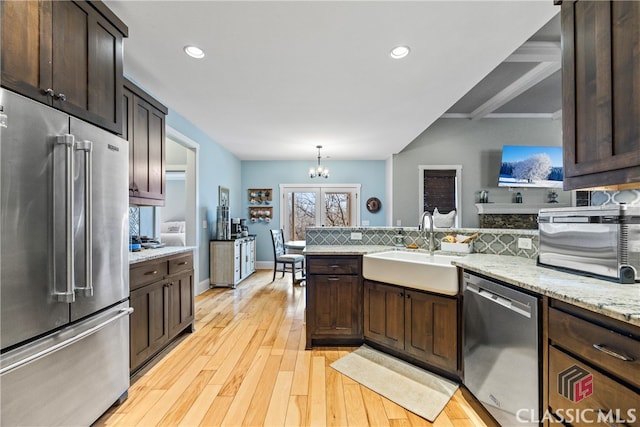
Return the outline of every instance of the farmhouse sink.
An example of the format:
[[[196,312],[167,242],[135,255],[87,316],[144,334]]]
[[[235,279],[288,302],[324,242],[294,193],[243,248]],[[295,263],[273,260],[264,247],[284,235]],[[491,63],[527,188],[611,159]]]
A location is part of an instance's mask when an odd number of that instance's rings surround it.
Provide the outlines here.
[[[363,255],[363,275],[366,279],[404,286],[410,288],[448,295],[457,295],[459,288],[457,270],[451,263],[457,256],[435,254],[431,255],[419,252],[393,251],[387,251],[378,253]]]

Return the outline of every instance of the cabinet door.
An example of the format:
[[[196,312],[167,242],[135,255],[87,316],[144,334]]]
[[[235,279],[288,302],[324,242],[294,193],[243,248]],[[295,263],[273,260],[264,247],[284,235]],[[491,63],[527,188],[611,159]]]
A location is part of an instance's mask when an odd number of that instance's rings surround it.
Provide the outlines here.
[[[398,350],[404,350],[404,307],[405,293],[402,288],[364,280],[364,335],[367,339]]]
[[[2,43],[1,53],[1,81],[2,85],[23,95],[42,102],[48,103],[52,100],[46,95],[45,90],[52,87],[50,67],[51,61],[51,1],[2,1],[0,5],[0,19]]]
[[[136,204],[164,206],[165,192],[165,115],[143,99],[134,94],[130,115],[132,120],[127,131],[129,136],[131,164],[130,168],[131,191],[134,197],[130,197],[130,202]]]
[[[458,339],[457,316],[457,300],[410,290],[406,290],[405,307],[404,332],[405,352],[419,359],[453,372],[457,369],[457,343]]]
[[[193,272],[188,273],[172,278],[169,284],[169,340],[190,325],[194,318],[194,307],[193,276]]]
[[[565,190],[603,185],[614,185],[640,181],[640,77],[640,2],[614,1],[610,2],[586,1],[562,2],[563,74],[563,134]]]
[[[322,275],[314,275],[307,288],[309,294],[307,301],[312,303],[307,305],[311,324],[311,335],[348,336],[354,337],[362,335],[361,306],[361,286],[358,276]]]
[[[130,370],[132,371],[138,367],[165,344],[169,338],[168,300],[169,298],[168,285],[166,281],[160,281],[135,290],[130,293],[130,305],[134,310],[130,318]]]
[[[573,416],[573,420],[567,420],[573,426],[608,425],[613,426],[640,426],[640,419],[637,411],[640,394],[588,365],[551,346],[549,346],[549,405],[551,412],[561,416],[568,417]]]
[[[96,11],[87,1],[17,1],[13,2],[2,2],[2,85],[38,101],[43,102],[115,133],[120,133],[122,124],[121,102],[122,80],[122,33]]]

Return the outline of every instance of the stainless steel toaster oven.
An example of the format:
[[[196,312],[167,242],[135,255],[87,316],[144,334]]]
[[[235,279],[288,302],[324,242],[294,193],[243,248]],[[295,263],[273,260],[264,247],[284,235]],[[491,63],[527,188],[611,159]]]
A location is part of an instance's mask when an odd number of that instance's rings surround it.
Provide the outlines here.
[[[640,206],[607,205],[601,206],[563,208],[546,208],[539,211],[538,221],[539,225],[539,247],[538,264],[558,268],[625,283],[633,283],[640,280]]]

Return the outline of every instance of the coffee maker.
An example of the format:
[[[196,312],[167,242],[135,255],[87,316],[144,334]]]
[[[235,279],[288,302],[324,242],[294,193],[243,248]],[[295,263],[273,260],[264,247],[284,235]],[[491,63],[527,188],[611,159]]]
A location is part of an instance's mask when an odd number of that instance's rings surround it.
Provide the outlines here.
[[[241,219],[239,218],[231,218],[231,237],[233,238],[237,238],[242,237]]]
[[[240,219],[241,235],[242,237],[246,237],[248,236],[248,232],[247,219]]]

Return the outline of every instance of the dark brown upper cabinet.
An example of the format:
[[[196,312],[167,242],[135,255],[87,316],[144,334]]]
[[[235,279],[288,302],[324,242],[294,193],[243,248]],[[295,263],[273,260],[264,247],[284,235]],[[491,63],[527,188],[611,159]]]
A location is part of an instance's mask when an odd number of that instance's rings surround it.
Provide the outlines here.
[[[640,1],[561,1],[561,11],[562,45],[564,184],[565,190],[606,186],[640,186]]]
[[[38,101],[42,102],[115,133],[121,134],[122,119],[121,102],[122,95],[123,61],[122,42],[129,32],[127,28],[102,2],[66,1],[3,1],[0,5],[2,34],[1,65],[2,86]]]
[[[129,203],[135,205],[164,206],[166,185],[165,176],[165,120],[168,109],[128,79],[124,79],[124,87],[122,100],[123,126],[123,138],[129,140]]]

